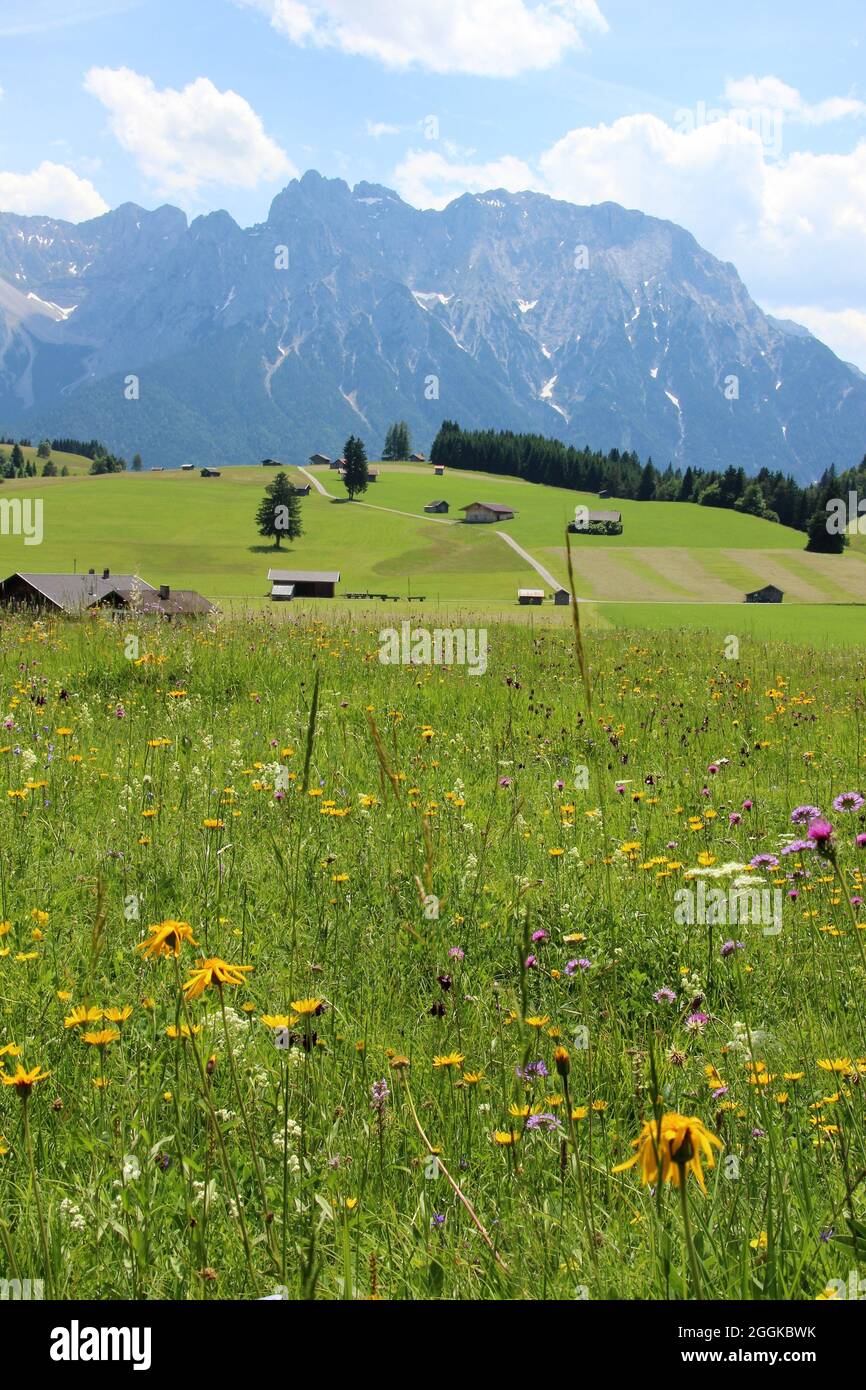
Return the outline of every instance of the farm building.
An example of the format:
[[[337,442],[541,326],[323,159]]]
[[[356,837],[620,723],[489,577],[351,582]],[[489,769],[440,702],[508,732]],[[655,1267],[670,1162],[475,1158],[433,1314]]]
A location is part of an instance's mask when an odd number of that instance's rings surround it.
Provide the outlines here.
[[[168,585],[161,585],[154,591],[148,587],[145,593],[124,586],[115,579],[114,586],[108,592],[96,599],[88,606],[124,611],[132,608],[141,613],[161,615],[170,620],[176,617],[196,617],[209,615],[216,611],[215,607],[197,591],[185,589],[173,589]]]
[[[194,464],[185,464],[181,466],[181,471],[194,471]]]
[[[544,589],[532,589],[522,588],[518,590],[518,602],[522,605],[542,605],[544,597]]]
[[[571,595],[566,589],[556,589],[553,595],[553,601],[556,606],[565,606],[570,604],[571,600]]]
[[[311,486],[309,483],[304,485],[293,485],[292,489],[295,496],[307,496],[310,494]]]
[[[444,476],[445,470],[445,466],[440,464],[434,466],[434,476]]]
[[[609,499],[611,495],[609,490],[606,488],[602,488],[598,494],[600,500]]]
[[[567,529],[571,534],[578,534],[613,535],[622,533],[622,516],[620,511],[614,510],[593,510],[585,509],[585,516],[582,524],[572,520]]]
[[[290,600],[294,598],[309,597],[334,598],[335,589],[340,580],[340,572],[327,572],[277,569],[272,568],[268,572],[268,579],[272,586],[271,593],[271,600]]]
[[[493,504],[485,502],[474,502],[460,509],[465,513],[465,522],[472,524],[482,523],[487,524],[513,519],[515,513],[512,508],[499,504]]]
[[[426,461],[425,454],[418,452],[410,454],[410,461],[417,463],[424,462]]]
[[[745,601],[748,603],[781,603],[783,599],[783,591],[774,585],[768,584],[758,590],[745,594]]]
[[[157,589],[135,574],[113,575],[105,568],[100,576],[92,569],[84,574],[46,574],[17,572],[0,583],[0,603],[23,605],[70,614],[79,614],[94,607],[103,606],[116,609],[134,608],[142,612],[160,612],[168,616],[213,613],[213,606],[199,594],[190,590],[171,590],[168,585]]]
[[[331,470],[342,470],[345,466],[345,458],[340,457],[329,461],[329,466]]]
[[[202,478],[217,478],[221,476],[220,470],[214,470],[207,468],[203,468],[199,471]]]
[[[317,465],[334,466],[329,456],[319,453],[315,453],[310,456],[309,461],[310,465]]]
[[[267,467],[284,467],[284,465],[278,460],[270,458],[266,458],[262,460],[262,466]]]
[[[368,471],[368,481],[374,483],[378,480],[379,470],[371,467]],[[345,467],[341,466],[339,470],[339,476],[344,479],[345,476]]]
[[[449,509],[449,503],[444,500],[439,500],[428,503],[424,508],[425,513],[448,513]]]

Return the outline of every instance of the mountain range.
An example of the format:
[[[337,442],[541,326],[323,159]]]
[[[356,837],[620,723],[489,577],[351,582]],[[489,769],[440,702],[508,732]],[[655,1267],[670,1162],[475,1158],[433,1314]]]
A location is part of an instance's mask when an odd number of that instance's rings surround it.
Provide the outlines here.
[[[336,454],[350,433],[361,434],[375,457],[391,420],[406,419],[416,447],[427,451],[441,421],[547,434],[578,445],[633,450],[658,465],[781,469],[808,483],[833,462],[840,468],[858,463],[866,450],[866,377],[798,325],[767,316],[752,300],[733,266],[715,259],[681,227],[611,203],[580,207],[533,192],[465,194],[440,211],[418,211],[384,186],[327,179],[312,170],[277,194],[266,221],[244,230],[223,210],[189,220],[171,205],[148,211],[130,203],[79,225],[47,217],[0,213],[0,436],[99,438],[126,457],[139,450],[148,465],[255,463],[265,455],[300,463],[313,451]]]

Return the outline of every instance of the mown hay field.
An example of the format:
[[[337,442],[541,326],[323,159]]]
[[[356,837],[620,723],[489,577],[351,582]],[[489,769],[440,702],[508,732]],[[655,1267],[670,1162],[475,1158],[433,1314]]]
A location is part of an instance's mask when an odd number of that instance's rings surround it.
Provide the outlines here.
[[[818,1299],[862,1260],[866,1171],[864,988],[862,655],[743,640],[737,660],[711,635],[590,632],[584,684],[569,630],[490,627],[486,670],[380,663],[378,627],[260,617],[173,629],[127,615],[122,622],[3,620],[0,874],[0,1273],[44,1281],[48,1297],[247,1299],[285,1289],[290,1298]],[[773,915],[732,920],[731,886],[766,892]]]

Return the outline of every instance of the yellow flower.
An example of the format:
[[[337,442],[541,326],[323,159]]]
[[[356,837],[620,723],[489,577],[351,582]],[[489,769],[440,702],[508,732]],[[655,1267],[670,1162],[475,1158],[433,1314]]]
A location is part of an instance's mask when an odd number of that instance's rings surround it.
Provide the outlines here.
[[[23,1050],[22,1047],[12,1042],[10,1042],[0,1047],[0,1057],[7,1055],[14,1057],[19,1056]]]
[[[290,1001],[290,1007],[297,1015],[304,1016],[310,1016],[318,1014],[322,1007],[323,1001],[318,998],[310,998],[293,1001]]]
[[[64,1021],[64,1027],[68,1029],[76,1026],[98,1022],[103,1018],[104,1013],[101,1008],[78,1005]]]
[[[128,1020],[133,1011],[132,1005],[126,1005],[122,1007],[116,1007],[106,1008],[104,1012],[104,1017],[109,1021],[115,1023],[122,1023]]]
[[[201,960],[192,970],[189,979],[183,984],[183,992],[188,1000],[196,999],[215,983],[220,990],[223,985],[237,986],[244,983],[243,974],[252,970],[253,966],[245,965],[241,966],[231,965],[220,958],[214,957]]]
[[[461,1067],[465,1059],[464,1054],[457,1052],[453,1052],[449,1054],[439,1055],[434,1055],[433,1062],[433,1066],[438,1069],[447,1068],[456,1068]]]
[[[540,1028],[546,1025],[549,1021],[549,1015],[542,1016],[529,1016],[524,1019],[524,1023],[528,1026],[535,1028]]]
[[[183,1038],[187,1039],[200,1033],[201,1029],[201,1025],[189,1025],[183,1022],[179,1028],[175,1025],[170,1025],[166,1027],[166,1034],[169,1038],[174,1039]]]
[[[192,945],[199,944],[192,936],[192,931],[188,923],[169,919],[158,924],[152,925],[148,928],[149,935],[146,940],[139,944],[136,949],[143,952],[146,958],[161,956],[172,956],[176,958],[180,955],[181,945],[185,941]]]
[[[749,1243],[751,1248],[755,1250],[764,1250],[768,1248],[768,1236],[766,1231],[762,1230],[757,1238],[752,1239]]]
[[[298,1021],[298,1014],[291,1015],[262,1015],[260,1020],[264,1025],[273,1029],[293,1027]]]
[[[712,1144],[722,1149],[722,1142],[705,1128],[700,1119],[671,1112],[662,1115],[660,1121],[653,1120],[644,1122],[640,1134],[633,1144],[637,1151],[632,1158],[614,1167],[613,1172],[620,1172],[640,1163],[642,1184],[656,1183],[661,1165],[661,1182],[671,1181],[678,1189],[681,1179],[686,1179],[689,1171],[693,1172],[702,1191],[706,1191],[701,1159],[705,1158],[709,1169],[715,1166]]]
[[[221,829],[225,828],[225,822],[218,818],[205,818],[203,821],[203,827],[210,829]]]
[[[850,1058],[838,1058],[834,1059],[817,1059],[817,1065],[824,1070],[836,1073],[849,1074],[853,1070]]]
[[[10,1076],[4,1073],[0,1073],[0,1079],[4,1085],[15,1087],[22,1099],[26,1099],[35,1084],[47,1078],[51,1073],[41,1071],[38,1065],[28,1072],[19,1062],[14,1075]]]
[[[578,1121],[587,1118],[588,1112],[588,1106],[578,1106],[573,1109],[571,1113],[571,1119],[574,1121]]]
[[[492,1136],[494,1143],[501,1147],[506,1147],[514,1144],[519,1140],[519,1135],[514,1131],[507,1131],[495,1130]]]
[[[119,1039],[121,1033],[115,1028],[107,1028],[94,1032],[87,1032],[82,1035],[85,1043],[97,1047],[104,1048],[108,1046],[113,1042]]]

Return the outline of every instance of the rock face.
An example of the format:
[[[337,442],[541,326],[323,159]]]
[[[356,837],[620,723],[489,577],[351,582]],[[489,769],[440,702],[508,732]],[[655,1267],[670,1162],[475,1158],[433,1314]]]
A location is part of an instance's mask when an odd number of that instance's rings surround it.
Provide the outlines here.
[[[427,451],[443,417],[471,426],[537,431],[580,445],[631,449],[665,464],[780,468],[807,482],[833,461],[841,468],[861,460],[866,446],[866,379],[799,326],[771,319],[754,304],[732,265],[719,262],[678,226],[609,204],[581,208],[534,193],[463,195],[441,212],[416,211],[385,187],[328,180],[311,171],[276,196],[265,223],[243,230],[223,211],[188,221],[168,205],[150,213],[130,203],[79,226],[47,218],[0,214],[0,432],[98,437],[127,456],[138,449],[152,465],[256,462],[267,455],[298,462],[315,449],[334,455],[350,432],[365,436],[371,456],[380,450],[389,421],[406,418],[416,447]]]

